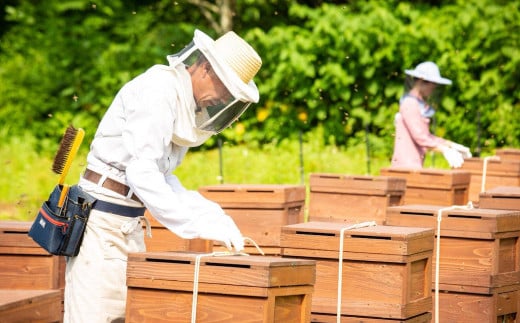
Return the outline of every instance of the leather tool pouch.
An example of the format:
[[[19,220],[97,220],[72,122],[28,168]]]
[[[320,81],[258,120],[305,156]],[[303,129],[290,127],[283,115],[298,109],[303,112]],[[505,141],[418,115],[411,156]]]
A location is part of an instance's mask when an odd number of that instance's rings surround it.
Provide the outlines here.
[[[79,252],[84,233],[90,212],[96,201],[96,199],[83,191],[79,186],[74,185],[69,188],[64,204],[60,209],[58,204],[63,186],[57,185],[50,195],[48,200],[43,203],[28,233],[31,238],[51,254],[55,255],[72,256],[76,256]]]

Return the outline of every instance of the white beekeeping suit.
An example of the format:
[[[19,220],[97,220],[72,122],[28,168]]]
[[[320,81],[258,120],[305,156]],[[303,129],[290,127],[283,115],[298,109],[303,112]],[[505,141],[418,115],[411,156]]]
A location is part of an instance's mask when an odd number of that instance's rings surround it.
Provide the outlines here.
[[[215,41],[197,29],[192,43],[177,55],[168,56],[169,65],[155,65],[123,86],[117,94],[98,127],[87,158],[87,168],[79,183],[81,188],[98,199],[90,215],[79,254],[67,260],[64,322],[110,322],[124,319],[126,295],[126,261],[128,253],[145,251],[143,230],[139,221],[145,208],[163,225],[182,238],[200,238],[221,241],[230,249],[242,250],[244,246],[243,237],[232,219],[215,203],[206,199],[196,191],[186,190],[171,172],[180,164],[188,149],[202,144],[211,136],[225,129],[243,113],[251,103],[259,101],[258,89],[252,79],[261,66],[261,59],[251,46],[233,32],[229,32]],[[202,60],[208,63],[228,95],[212,104],[198,105],[194,88],[194,77],[189,69]]]

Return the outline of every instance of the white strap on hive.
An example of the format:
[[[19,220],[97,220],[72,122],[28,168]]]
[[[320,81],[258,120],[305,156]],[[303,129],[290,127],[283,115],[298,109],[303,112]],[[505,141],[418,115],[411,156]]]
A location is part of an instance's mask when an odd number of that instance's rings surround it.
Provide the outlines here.
[[[436,263],[435,268],[435,306],[434,310],[435,316],[435,323],[439,323],[439,279],[440,257],[440,247],[441,227],[442,213],[445,211],[460,209],[473,209],[473,205],[471,201],[465,206],[454,205],[444,208],[439,209],[437,215],[437,225],[436,252],[435,259]]]
[[[487,173],[487,169],[488,161],[491,160],[500,160],[500,157],[498,156],[489,156],[484,158],[482,175],[481,190],[480,192],[484,192],[485,191],[486,177]]]
[[[198,297],[198,289],[199,281],[200,265],[201,259],[204,257],[232,256],[249,256],[249,254],[242,252],[222,251],[224,252],[215,252],[197,255],[195,261],[193,285],[192,306],[191,323],[196,323],[196,316]],[[264,253],[256,243],[255,241],[248,237],[244,237],[244,241],[250,241],[257,249],[261,255],[265,255]]]
[[[345,231],[349,230],[354,229],[372,226],[376,226],[377,225],[375,221],[371,221],[369,222],[364,222],[345,227],[340,230],[339,256],[338,272],[337,297],[337,311],[336,315],[338,323],[341,321],[341,316],[342,294],[342,279],[343,265],[344,235]]]

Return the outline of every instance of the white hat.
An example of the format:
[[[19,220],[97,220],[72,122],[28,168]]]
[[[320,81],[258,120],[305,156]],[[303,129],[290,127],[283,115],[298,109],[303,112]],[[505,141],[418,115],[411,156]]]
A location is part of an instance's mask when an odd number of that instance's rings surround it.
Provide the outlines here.
[[[232,31],[226,33],[215,41],[200,30],[195,30],[194,41],[197,46],[204,54],[221,80],[234,97],[243,101],[258,102],[259,98],[259,92],[253,80],[253,78],[261,67],[262,61],[260,57],[257,53],[247,42]]]
[[[438,67],[435,63],[427,61],[422,63],[418,64],[414,70],[405,70],[405,74],[412,76],[416,78],[425,80],[430,82],[439,84],[448,85],[452,84],[451,80],[440,76],[440,72]]]

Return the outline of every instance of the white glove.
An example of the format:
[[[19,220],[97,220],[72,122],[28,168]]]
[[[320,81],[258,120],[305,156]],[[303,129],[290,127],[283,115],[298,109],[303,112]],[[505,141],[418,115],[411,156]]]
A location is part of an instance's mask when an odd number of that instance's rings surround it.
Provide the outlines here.
[[[472,154],[469,148],[467,147],[454,142],[450,142],[450,147],[458,151],[462,154],[463,158],[471,158],[472,156]]]
[[[453,148],[445,146],[443,146],[442,148],[441,146],[441,151],[443,154],[449,165],[453,168],[457,168],[461,167],[464,162],[464,160],[461,153],[457,150]]]
[[[220,216],[216,217],[216,221],[206,223],[202,229],[200,233],[200,238],[209,240],[213,240],[222,242],[231,251],[233,246],[236,252],[244,251],[244,239],[240,231],[230,216],[224,214]]]

